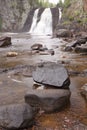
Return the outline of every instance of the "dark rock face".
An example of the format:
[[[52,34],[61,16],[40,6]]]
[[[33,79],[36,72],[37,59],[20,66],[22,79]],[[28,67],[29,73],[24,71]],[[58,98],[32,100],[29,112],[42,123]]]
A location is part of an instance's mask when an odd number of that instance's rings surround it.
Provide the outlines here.
[[[21,129],[26,128],[32,125],[33,123],[34,114],[32,108],[27,104],[17,104],[13,105],[9,105],[0,107],[0,127],[11,130]]]
[[[41,84],[48,85],[60,88],[69,88],[70,82],[68,74],[66,69],[61,65],[57,65],[57,64],[52,65],[48,64],[50,65],[45,65],[42,67],[37,67],[36,71],[33,72],[33,77],[34,81]]]
[[[0,47],[6,47],[10,45],[11,45],[11,37],[1,37],[0,40]]]
[[[30,29],[32,23],[34,12],[36,9],[37,8],[33,9],[29,12],[29,13],[25,23],[22,29],[20,30],[23,32],[28,32]]]
[[[47,113],[56,112],[54,111],[59,111],[69,104],[70,98],[70,94],[71,94],[69,90],[61,89],[45,89],[43,90],[33,90],[28,92],[25,96],[25,102],[29,104],[33,107],[41,108],[43,110]]]
[[[41,18],[41,14],[42,14],[45,8],[40,8],[38,14],[37,24],[39,22]]]
[[[84,45],[80,47],[79,46],[75,48],[75,52],[80,53],[87,53],[87,44],[86,46]]]
[[[59,11],[58,7],[54,8],[51,8],[52,16],[52,23],[53,31],[54,31],[58,23],[59,19]]]

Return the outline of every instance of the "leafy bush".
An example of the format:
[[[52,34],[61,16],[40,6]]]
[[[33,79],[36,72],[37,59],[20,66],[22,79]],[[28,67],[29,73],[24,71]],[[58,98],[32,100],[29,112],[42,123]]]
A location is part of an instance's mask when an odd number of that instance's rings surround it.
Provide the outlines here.
[[[42,0],[30,0],[28,1],[31,6],[36,7],[34,6],[43,7],[51,7],[56,6],[54,4],[50,3],[49,4],[49,0],[46,1]]]
[[[71,5],[71,4],[70,0],[65,0],[64,3],[64,7],[67,8]]]
[[[63,7],[64,5],[62,1],[63,0],[59,0],[59,3],[56,5],[59,7]]]

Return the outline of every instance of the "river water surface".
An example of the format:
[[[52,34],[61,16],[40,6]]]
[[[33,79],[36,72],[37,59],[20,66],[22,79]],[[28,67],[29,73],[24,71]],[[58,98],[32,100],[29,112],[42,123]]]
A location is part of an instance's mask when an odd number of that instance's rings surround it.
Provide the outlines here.
[[[12,46],[4,48],[0,48],[0,70],[4,70],[8,69],[8,71],[4,72],[0,71],[0,105],[3,105],[15,103],[20,103],[24,102],[24,97],[25,93],[31,89],[33,85],[33,81],[32,77],[29,77],[22,74],[24,73],[20,73],[21,68],[20,66],[36,65],[37,63],[46,62],[60,62],[64,64],[70,73],[71,72],[78,72],[80,73],[87,69],[87,56],[79,54],[67,52],[62,51],[64,47],[67,43],[61,39],[55,38],[50,37],[52,36],[37,36],[35,35],[31,36],[27,33],[16,34],[8,33],[3,33],[0,35],[5,36],[11,36],[12,38]],[[79,122],[86,125],[87,125],[87,104],[83,97],[82,97],[80,93],[80,89],[86,82],[87,84],[87,76],[81,75],[72,75],[70,74],[71,83],[70,88],[71,92],[70,105],[62,111],[57,113],[51,114],[39,114],[36,118],[37,122],[39,123],[39,127],[38,130],[48,130],[71,130],[70,128],[72,127],[74,122],[74,124]],[[53,49],[56,53],[53,55],[43,55],[39,53],[31,53],[31,45],[35,44],[38,43],[42,44],[49,49]],[[14,51],[18,53],[19,54],[15,57],[7,57],[7,53]],[[69,126],[63,121],[68,120],[68,124]],[[17,68],[15,67],[20,67],[20,69],[16,70],[13,68]],[[86,129],[82,129],[80,130],[84,130]]]

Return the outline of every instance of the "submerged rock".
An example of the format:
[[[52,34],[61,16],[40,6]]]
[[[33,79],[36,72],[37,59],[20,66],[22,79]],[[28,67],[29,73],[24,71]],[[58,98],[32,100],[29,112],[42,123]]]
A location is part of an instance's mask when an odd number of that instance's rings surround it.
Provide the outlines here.
[[[1,37],[0,40],[0,47],[4,47],[8,46],[12,44],[11,41],[11,37]]]
[[[42,55],[54,55],[55,53],[56,52],[52,49],[48,49],[50,50],[40,51],[39,54]]]
[[[56,112],[54,111],[59,111],[65,108],[65,106],[67,106],[69,104],[70,100],[70,94],[71,94],[69,90],[61,89],[46,89],[40,90],[42,89],[38,90],[37,89],[35,90],[36,89],[29,91],[25,96],[25,102],[32,106],[32,107],[36,107],[41,109],[42,110],[47,113]]]
[[[16,52],[8,52],[7,55],[7,57],[14,57],[18,55],[18,53]]]
[[[21,129],[26,128],[32,125],[33,123],[34,114],[32,108],[27,104],[17,104],[13,105],[8,105],[0,107],[0,127],[11,130]]]
[[[84,96],[87,101],[87,83],[81,88],[81,92],[82,96]]]
[[[38,67],[37,66],[36,71],[33,72],[33,78],[35,82],[46,85],[53,86],[59,88],[64,88],[68,89],[70,84],[70,81],[66,68],[65,69],[62,65],[58,64],[51,64],[47,65],[43,65],[42,67]]]

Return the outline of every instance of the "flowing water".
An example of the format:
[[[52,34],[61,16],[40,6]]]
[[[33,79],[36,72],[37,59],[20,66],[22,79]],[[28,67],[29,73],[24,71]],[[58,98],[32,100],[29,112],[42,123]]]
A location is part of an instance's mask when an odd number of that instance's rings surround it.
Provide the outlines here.
[[[61,61],[66,63],[65,66],[66,66],[68,70],[77,71],[81,72],[82,71],[86,69],[87,69],[87,58],[85,55],[83,56],[79,54],[63,52],[62,49],[66,43],[62,39],[54,38],[50,37],[52,36],[34,36],[36,35],[31,36],[27,33],[23,34],[14,34],[6,33],[1,35],[7,35],[12,37],[12,46],[5,48],[0,48],[0,69],[13,68],[17,66],[28,65],[35,65],[38,63],[51,61],[52,62],[61,62]],[[84,99],[80,94],[80,89],[86,82],[87,84],[87,77],[83,76],[71,76],[70,79],[71,79],[71,83],[70,87],[71,93],[70,106],[67,107],[67,108],[60,112],[52,114],[46,114],[38,115],[36,118],[39,124],[39,126],[41,130],[46,128],[49,129],[53,129],[57,128],[58,130],[62,130],[64,127],[64,121],[66,118],[70,120],[72,122],[78,123],[79,122],[83,123],[87,125],[87,105]],[[0,105],[10,104],[15,103],[19,103],[24,102],[24,97],[25,93],[31,89],[33,89],[33,82],[32,77],[27,77],[22,73],[24,72],[21,73],[20,69],[16,70],[12,69],[14,70],[10,70],[6,73],[4,73],[0,74]],[[42,55],[38,53],[32,54],[30,53],[31,49],[31,45],[36,44],[34,43],[39,43],[44,45],[45,46],[50,49],[54,49],[55,53],[55,55]],[[14,57],[8,57],[6,56],[9,51],[16,51],[18,54],[18,56]],[[28,71],[26,70],[25,70],[23,71]]]
[[[52,34],[52,16],[50,8],[46,8],[42,14],[41,16],[41,20],[38,22],[37,23],[38,16],[37,18],[38,14],[38,9],[36,10],[34,14],[33,21],[31,28],[29,32],[30,33],[41,35],[41,34],[44,35]]]

